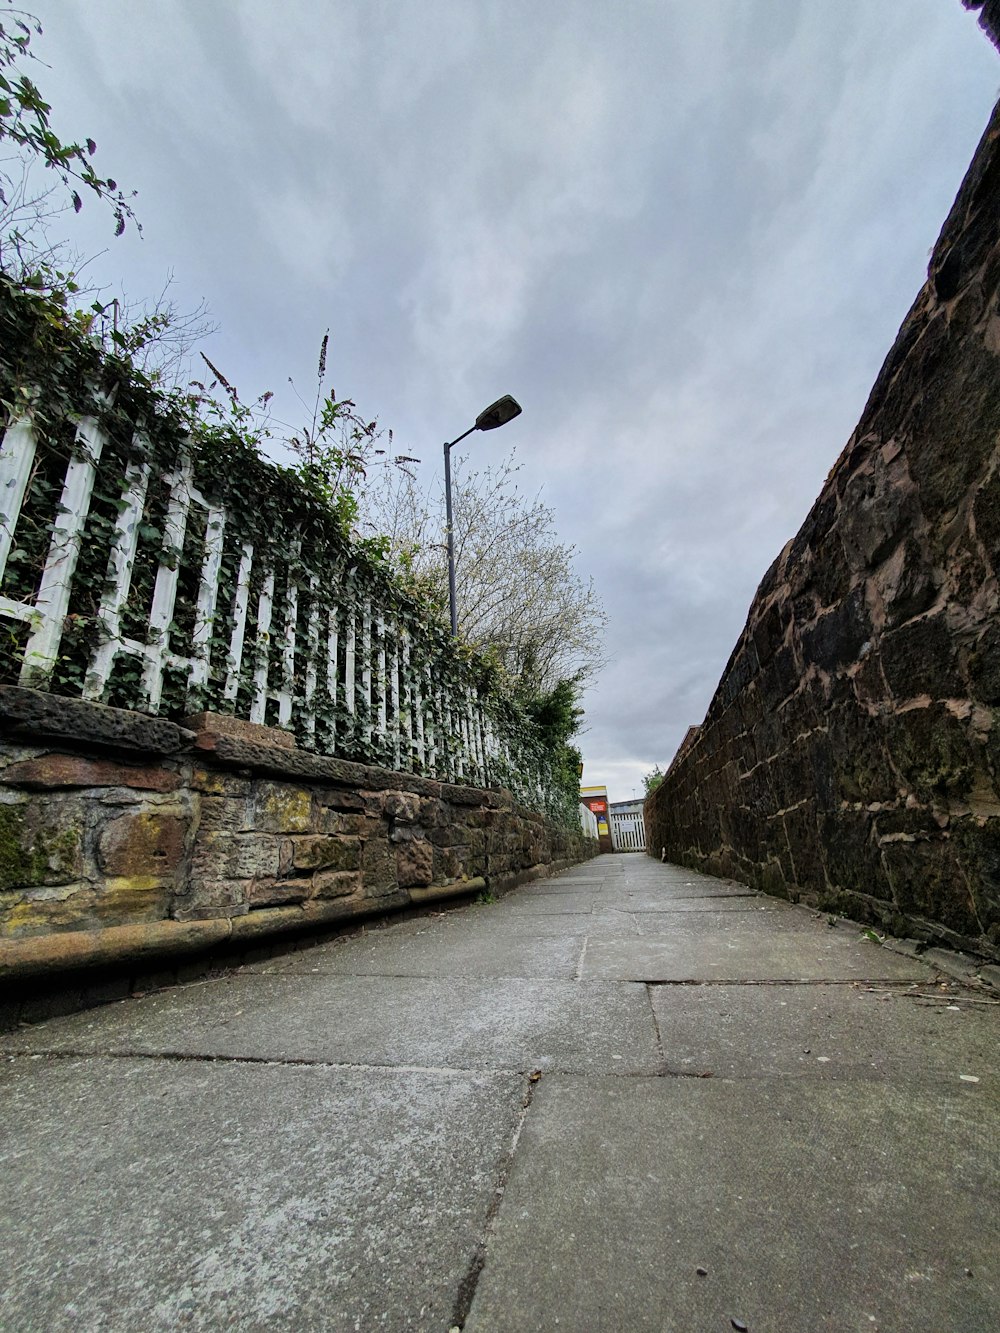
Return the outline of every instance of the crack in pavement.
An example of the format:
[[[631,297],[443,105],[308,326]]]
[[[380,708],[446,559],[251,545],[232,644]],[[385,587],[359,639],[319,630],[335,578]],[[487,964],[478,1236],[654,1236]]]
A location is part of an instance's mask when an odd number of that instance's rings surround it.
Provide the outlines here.
[[[451,1327],[462,1328],[469,1314],[481,1274],[486,1262],[488,1246],[506,1190],[516,1151],[533,1098],[536,1084],[542,1077],[541,1071],[533,1070],[526,1078],[526,1086],[521,1109],[509,1146],[500,1163],[494,1193],[487,1211],[482,1233],[475,1247],[465,1274],[460,1283],[456,1294],[451,1321]]]
[[[661,1076],[670,1072],[663,1045],[659,1021],[653,1002],[652,987],[647,983],[646,992],[653,1024],[658,1055],[661,1062]]]

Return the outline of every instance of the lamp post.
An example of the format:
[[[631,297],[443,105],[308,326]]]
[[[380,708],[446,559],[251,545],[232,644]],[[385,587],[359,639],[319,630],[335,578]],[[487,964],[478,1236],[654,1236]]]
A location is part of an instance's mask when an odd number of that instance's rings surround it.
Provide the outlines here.
[[[506,394],[481,412],[472,427],[454,440],[444,444],[444,467],[446,502],[446,528],[448,563],[451,630],[453,637],[457,637],[457,610],[451,484],[450,451],[454,446],[476,430],[493,430],[505,424],[521,413],[522,409],[512,396]]]

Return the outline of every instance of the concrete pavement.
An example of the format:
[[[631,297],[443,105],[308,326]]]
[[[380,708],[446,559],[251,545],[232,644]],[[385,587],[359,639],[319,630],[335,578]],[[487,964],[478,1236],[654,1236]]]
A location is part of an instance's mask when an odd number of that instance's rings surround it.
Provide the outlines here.
[[[1000,1002],[865,939],[859,927],[633,854],[604,857],[491,902],[390,926],[0,1037],[0,1191],[4,1273],[0,1325],[5,1330],[436,1330],[635,1330],[773,1333],[993,1333],[1000,1323]]]

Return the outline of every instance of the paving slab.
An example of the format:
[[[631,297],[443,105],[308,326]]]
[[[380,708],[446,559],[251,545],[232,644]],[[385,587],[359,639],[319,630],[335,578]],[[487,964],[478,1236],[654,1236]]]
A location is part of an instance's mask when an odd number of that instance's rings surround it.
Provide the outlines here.
[[[581,975],[584,979],[661,982],[671,981],[820,980],[925,980],[934,976],[932,969],[915,959],[904,958],[845,932],[824,930],[790,932],[782,936],[765,930],[741,928],[739,915],[731,912],[720,925],[700,924],[698,914],[684,916],[686,930],[635,939],[594,939],[589,946]],[[768,914],[767,921],[776,925],[781,918]]]
[[[1000,1189],[1000,1102],[981,1088],[777,1081],[758,1097],[744,1083],[697,1079],[593,1080],[553,1076],[542,1079],[531,1104],[464,1333],[550,1333],[559,1328],[597,1333],[730,1333],[735,1326],[756,1333],[995,1333],[1000,1306],[1000,1248],[996,1243]]]
[[[526,885],[499,900],[426,915],[0,1038],[0,1161],[6,1289],[0,1327],[14,1330],[305,1329],[634,1330],[727,1331],[741,1319],[752,1332],[979,1333],[996,1328],[1000,1010],[958,985],[943,986],[926,960],[891,953],[812,912],[647,857],[605,857],[569,875]]]
[[[781,909],[762,905],[755,899],[729,898],[686,900],[699,905],[694,909],[681,907],[690,913],[690,919],[676,920],[676,914],[664,911],[634,914],[649,931],[678,932],[693,940],[706,932],[718,937],[721,946],[726,947],[738,940],[780,941],[789,936],[807,937],[823,949],[830,937],[838,937],[851,946],[862,944],[867,949],[877,948],[859,925],[819,916],[809,908],[785,904]]]
[[[518,937],[554,934],[563,936],[602,933],[635,935],[639,933],[632,914],[613,903],[597,905],[592,912],[561,913],[557,911],[524,913],[506,910],[502,904],[487,908],[479,927],[492,938]],[[460,928],[456,922],[456,933]]]
[[[834,985],[743,986],[655,986],[651,993],[668,1068],[676,1072],[705,1073],[728,1078],[763,1079],[777,1076],[886,1079],[917,1069],[955,1083],[975,1079],[1000,1090],[1000,1047],[997,1042],[1000,1005],[956,987],[940,990],[915,983],[882,987],[851,983]]]
[[[534,885],[524,886],[531,887],[543,884],[553,885],[564,884],[593,884],[600,885],[617,880],[620,877],[603,872],[567,870],[551,877],[534,882]]]
[[[508,914],[512,915],[547,914],[591,913],[600,907],[605,909],[612,900],[609,896],[575,892],[546,895],[511,895],[496,905],[498,915]]]
[[[470,1268],[521,1110],[526,1081],[516,1076],[110,1059],[80,1061],[20,1059],[0,1068],[5,1130],[17,1124],[16,1146],[9,1133],[0,1155],[4,1273],[0,1326],[18,1333],[105,1330],[115,1333],[191,1330],[445,1330],[451,1326],[456,1293]]]
[[[574,936],[558,932],[508,933],[486,929],[484,919],[463,916],[456,922],[430,929],[410,929],[405,932],[375,931],[329,942],[309,950],[302,950],[253,965],[253,971],[268,973],[314,971],[358,975],[465,977],[574,977],[580,947]]]
[[[531,1071],[536,1069],[625,1074],[655,1074],[663,1067],[646,987],[600,983],[444,980],[404,977],[241,974],[123,1001],[103,1009],[59,1018],[0,1038],[6,1052],[176,1055],[263,1060]]]
[[[622,904],[622,908],[634,914],[651,929],[656,928],[656,919],[673,916],[679,913],[709,913],[732,912],[750,913],[790,911],[794,909],[775,900],[761,902],[757,897],[724,896],[661,900],[654,903],[644,899]],[[663,928],[677,928],[667,921]]]
[[[732,899],[741,902],[763,900],[779,906],[789,906],[779,899],[766,899],[744,888],[720,883],[714,887],[707,885],[689,885],[663,886],[657,889],[625,888],[620,892],[620,900],[639,910],[668,910],[677,902],[703,902],[711,904]]]
[[[579,912],[561,913],[556,910],[545,912],[521,912],[506,910],[502,905],[490,910],[491,914],[483,920],[481,927],[491,938],[520,937],[553,934],[565,937],[588,934],[639,935],[639,930],[632,914],[614,904],[599,904],[591,913]]]
[[[529,899],[556,895],[588,893],[599,894],[603,892],[603,881],[554,881],[541,880],[521,889],[517,895],[517,900]]]

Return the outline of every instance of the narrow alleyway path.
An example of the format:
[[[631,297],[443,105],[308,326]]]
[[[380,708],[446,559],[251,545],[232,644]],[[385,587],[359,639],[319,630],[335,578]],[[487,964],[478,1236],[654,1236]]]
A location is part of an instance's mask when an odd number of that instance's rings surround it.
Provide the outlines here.
[[[1000,1004],[937,978],[932,967],[864,940],[858,927],[633,854],[604,857],[489,903],[392,926],[0,1037],[0,1186],[3,1262],[0,1325],[4,1330],[425,1330],[726,1333],[745,1327],[752,1333],[995,1333],[1000,1302]]]

